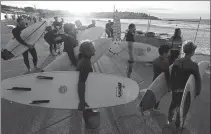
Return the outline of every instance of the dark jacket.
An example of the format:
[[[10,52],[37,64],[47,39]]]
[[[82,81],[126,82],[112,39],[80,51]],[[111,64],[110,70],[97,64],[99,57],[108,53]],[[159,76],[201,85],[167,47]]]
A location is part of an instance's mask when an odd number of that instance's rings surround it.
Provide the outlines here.
[[[190,75],[193,74],[195,78],[196,90],[196,95],[199,95],[201,90],[201,79],[199,71],[199,67],[198,67],[197,63],[193,62],[190,58],[183,58],[176,60],[174,64],[173,65],[171,75],[172,86],[171,88],[173,91],[179,89],[180,89],[184,90],[185,86]]]
[[[20,35],[21,35],[21,31],[25,28],[21,28],[20,26],[18,26],[12,30],[12,33],[16,40],[21,44],[27,46],[28,44],[22,39]]]

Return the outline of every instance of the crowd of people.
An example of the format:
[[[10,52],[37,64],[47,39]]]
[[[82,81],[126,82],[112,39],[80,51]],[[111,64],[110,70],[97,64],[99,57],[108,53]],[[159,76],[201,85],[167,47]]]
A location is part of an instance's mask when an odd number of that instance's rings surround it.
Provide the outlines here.
[[[191,73],[196,77],[196,93],[195,97],[200,94],[201,86],[201,82],[198,65],[190,59],[195,53],[196,46],[193,42],[189,41],[185,42],[183,46],[184,57],[180,57],[182,45],[183,41],[181,35],[181,30],[177,27],[174,34],[169,41],[169,45],[161,45],[158,50],[160,56],[156,58],[153,62],[153,73],[154,71],[153,81],[163,72],[164,72],[170,91],[172,91],[172,100],[171,105],[169,109],[169,115],[168,119],[170,123],[172,121],[173,111],[176,107],[180,105],[185,85]],[[74,56],[74,48],[79,45],[76,36],[78,30],[83,30],[88,28],[95,27],[95,21],[93,20],[91,24],[87,27],[82,26],[81,22],[79,20],[75,21],[75,24],[69,23],[65,23],[63,18],[59,23],[58,17],[54,17],[55,20],[51,26],[46,27],[46,32],[44,37],[45,41],[50,45],[49,50],[51,54],[54,48],[54,51],[56,47],[55,45],[62,42],[64,43],[64,52],[67,52],[69,58],[72,64],[78,69],[75,70],[79,71],[78,94],[80,102],[79,101],[78,110],[83,111],[84,119],[87,127],[92,128],[99,127],[99,123],[97,126],[92,125],[92,123],[88,118],[94,116],[99,118],[99,112],[96,112],[91,109],[84,109],[89,106],[85,100],[85,83],[89,73],[93,71],[92,66],[90,61],[91,57],[95,55],[95,50],[93,42],[89,41],[85,41],[80,45],[78,58]],[[31,71],[28,58],[28,52],[32,55],[35,68],[37,68],[37,54],[36,50],[32,44],[27,44],[20,36],[22,30],[26,27],[25,23],[22,18],[17,18],[17,27],[13,29],[12,33],[17,40],[23,45],[29,48],[28,50],[23,53],[24,62],[27,67],[29,72]],[[128,43],[128,51],[129,57],[128,64],[127,77],[130,78],[133,68],[134,61],[133,50],[133,42],[135,42],[134,37],[136,30],[136,25],[131,23],[128,27],[128,31],[125,38]],[[105,31],[109,38],[113,38],[113,32],[112,27],[113,23],[109,20],[106,26]],[[171,73],[169,71],[169,65],[173,65]],[[159,102],[153,108],[157,109]],[[61,29],[63,29],[64,33],[60,33]],[[59,36],[61,40],[55,40]],[[180,125],[177,121],[176,126]]]

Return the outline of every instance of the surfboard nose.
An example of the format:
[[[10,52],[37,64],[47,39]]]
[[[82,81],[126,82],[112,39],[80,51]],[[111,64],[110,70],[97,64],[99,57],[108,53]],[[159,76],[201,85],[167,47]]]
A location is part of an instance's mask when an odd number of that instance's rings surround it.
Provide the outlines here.
[[[11,52],[6,49],[3,49],[1,52],[1,58],[4,60],[8,60],[14,57],[14,56]]]

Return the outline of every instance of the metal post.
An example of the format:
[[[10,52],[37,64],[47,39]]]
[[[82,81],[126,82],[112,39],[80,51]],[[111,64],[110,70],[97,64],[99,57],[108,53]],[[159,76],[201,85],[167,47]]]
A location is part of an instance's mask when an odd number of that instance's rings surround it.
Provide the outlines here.
[[[201,16],[200,18],[197,29],[196,34],[194,39],[194,43],[195,43],[198,31],[201,19]]]

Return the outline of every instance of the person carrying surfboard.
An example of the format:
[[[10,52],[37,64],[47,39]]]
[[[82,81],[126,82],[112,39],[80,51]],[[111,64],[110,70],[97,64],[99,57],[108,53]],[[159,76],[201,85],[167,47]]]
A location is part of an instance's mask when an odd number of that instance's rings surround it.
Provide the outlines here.
[[[128,43],[128,51],[129,57],[127,71],[127,76],[129,79],[132,72],[132,69],[134,61],[133,52],[133,48],[134,36],[136,28],[135,24],[131,23],[128,27],[128,31],[126,35],[126,40]]]
[[[191,58],[194,54],[197,47],[192,41],[187,41],[184,43],[183,50],[184,54],[185,52],[185,57],[176,60],[173,65],[171,73],[171,83],[172,97],[172,101],[169,110],[169,114],[168,118],[169,122],[172,122],[172,118],[174,113],[174,109],[177,107],[179,107],[181,102],[184,90],[184,88],[188,79],[191,74],[193,74],[195,78],[196,92],[194,93],[196,93],[194,97],[196,97],[200,94],[201,88],[201,80],[200,75],[199,68],[197,63],[191,60]],[[177,120],[175,124],[178,128],[180,124],[180,120]]]
[[[160,56],[153,61],[153,70],[154,74],[153,77],[153,81],[163,72],[165,73],[165,77],[168,84],[169,86],[170,82],[169,79],[170,81],[169,66],[170,66],[169,61],[168,54],[169,56],[169,51],[170,47],[167,45],[163,45],[159,47],[158,51]],[[159,102],[157,102],[154,108],[157,109],[159,104]]]
[[[49,46],[50,55],[51,54],[55,56],[56,55],[52,52],[56,51],[56,43],[54,39],[56,38],[56,30],[54,29],[53,31],[51,26],[47,26],[45,30],[46,30],[46,32],[44,36],[45,41],[49,44],[50,48]]]
[[[30,53],[33,58],[33,62],[35,69],[39,69],[37,67],[37,63],[38,59],[36,49],[35,50],[34,45],[30,45],[25,42],[21,37],[20,34],[21,36],[21,31],[26,28],[24,20],[20,18],[17,19],[17,24],[16,28],[13,29],[12,32],[13,35],[16,40],[21,44],[29,48],[29,49],[22,54],[23,56],[24,62],[28,70],[27,74],[28,73],[31,71],[28,57],[28,53]]]
[[[91,63],[91,57],[95,55],[95,52],[94,43],[90,41],[84,41],[80,46],[79,50],[78,61],[76,70],[79,71],[79,77],[78,88],[79,102],[78,109],[79,111],[83,111],[83,115],[85,123],[86,128],[95,129],[99,127],[100,125],[100,113],[95,111],[91,109],[85,109],[85,107],[89,107],[85,100],[85,83],[90,72],[93,72],[93,69]]]
[[[75,25],[70,23],[66,23],[65,25],[64,23],[64,30],[65,34],[62,37],[63,42],[64,40],[64,50],[62,51],[67,52],[69,58],[71,62],[74,66],[77,66],[77,61],[75,57],[74,50],[74,48],[78,45],[78,41],[76,39],[76,30]]]

